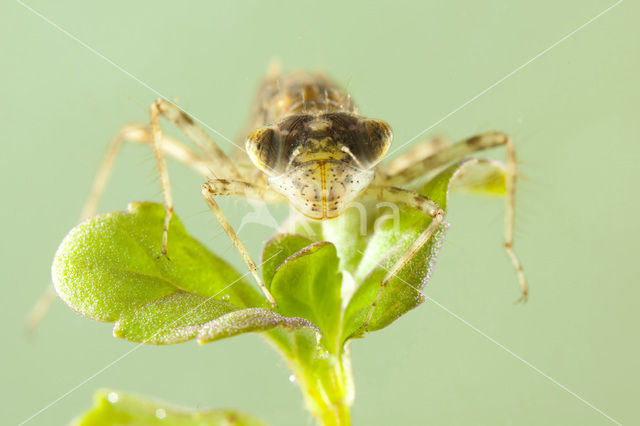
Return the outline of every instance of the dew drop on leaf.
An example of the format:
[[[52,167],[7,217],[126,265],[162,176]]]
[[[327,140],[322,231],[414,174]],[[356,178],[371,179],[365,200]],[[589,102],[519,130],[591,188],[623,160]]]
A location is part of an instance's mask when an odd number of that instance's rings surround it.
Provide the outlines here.
[[[165,418],[166,416],[166,412],[164,409],[160,408],[156,410],[155,414],[156,418],[160,419],[161,420]]]

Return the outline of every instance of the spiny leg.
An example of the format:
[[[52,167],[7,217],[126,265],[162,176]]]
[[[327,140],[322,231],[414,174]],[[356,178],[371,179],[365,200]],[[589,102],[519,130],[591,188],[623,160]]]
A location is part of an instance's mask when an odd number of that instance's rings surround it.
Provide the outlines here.
[[[178,108],[169,102],[158,98],[151,107],[151,125],[155,120],[157,131],[150,132],[145,126],[137,125],[131,125],[123,127],[110,143],[109,148],[94,180],[90,194],[81,212],[81,220],[93,215],[97,209],[98,203],[105,188],[115,161],[122,145],[126,141],[152,145],[154,149],[160,170],[160,163],[164,164],[164,152],[189,166],[204,177],[209,176],[213,169],[218,175],[233,177],[238,177],[239,173],[231,161],[207,134],[194,124],[193,120]],[[157,117],[160,113],[182,130],[207,157],[205,159],[180,142],[167,136],[162,135]],[[43,295],[27,318],[27,330],[33,330],[47,311],[55,295],[51,285]],[[168,214],[165,219],[165,224],[163,232],[162,254],[166,254],[168,224],[172,214]],[[165,172],[160,171],[166,207],[167,207],[167,194],[170,201],[171,197],[165,190],[164,180],[168,183],[168,176],[165,163],[164,168]]]
[[[506,155],[506,190],[507,194],[506,198],[504,232],[504,247],[509,257],[516,272],[521,290],[521,296],[520,301],[526,301],[528,296],[528,284],[521,264],[513,249],[513,238],[515,223],[515,201],[517,173],[517,166],[515,150],[512,140],[509,137],[505,145]]]
[[[123,144],[128,142],[145,145],[151,145],[153,141],[149,127],[139,124],[131,124],[123,127],[112,140],[95,177],[87,200],[81,211],[80,221],[94,215],[97,210],[98,204],[111,174],[116,159]],[[210,175],[209,167],[203,158],[181,142],[164,134],[163,136],[161,147],[166,154],[191,168],[204,177]]]
[[[150,106],[150,121],[154,150],[162,188],[164,202],[165,214],[163,229],[161,248],[161,256],[167,256],[168,234],[170,224],[173,213],[173,201],[170,186],[170,181],[165,158],[164,153],[161,147],[162,139],[162,132],[159,120],[160,110],[157,101]]]
[[[163,152],[161,148],[162,133],[159,120],[160,114],[173,123],[189,137],[198,147],[215,168],[214,173],[219,173],[226,177],[240,178],[240,174],[230,159],[202,129],[194,123],[193,119],[175,105],[163,99],[157,99],[150,108],[150,118],[155,152],[163,190],[165,210],[165,217],[162,240],[161,255],[166,256],[168,243],[168,232],[173,212],[173,202],[170,187],[170,183]]]
[[[506,154],[506,198],[504,230],[504,246],[508,256],[516,272],[522,295],[520,300],[526,301],[528,294],[528,284],[520,262],[513,249],[513,238],[515,222],[515,196],[516,190],[517,168],[515,149],[512,139],[508,135],[498,132],[488,132],[464,140],[439,151],[417,163],[410,165],[406,168],[387,175],[385,179],[386,183],[392,185],[399,185],[411,182],[434,169],[465,157],[476,152],[499,146],[505,146]]]
[[[423,176],[427,173],[438,167],[445,165],[454,161],[462,159],[475,152],[510,143],[510,139],[506,134],[498,132],[490,132],[477,135],[456,143],[438,151],[429,156],[402,169],[387,174],[385,183],[389,185],[401,185],[406,184]]]
[[[371,186],[367,191],[367,195],[377,198],[380,201],[397,202],[402,203],[419,211],[432,218],[426,229],[424,229],[415,241],[387,272],[380,283],[376,295],[366,316],[362,327],[365,331],[373,315],[375,308],[379,302],[384,289],[390,282],[427,242],[433,235],[442,223],[444,219],[444,212],[436,202],[415,192],[391,186]]]
[[[55,300],[57,295],[53,285],[50,283],[47,288],[38,299],[32,308],[27,317],[24,324],[25,328],[28,333],[32,333],[36,328],[50,308],[51,304]]]
[[[122,146],[126,141],[149,146],[153,141],[148,127],[140,124],[130,124],[121,128],[111,141],[93,182],[89,195],[81,211],[80,221],[94,215],[111,174],[114,164]],[[206,162],[203,158],[181,142],[164,134],[161,146],[166,154],[188,166],[204,177],[210,176],[210,170]],[[53,286],[50,284],[38,300],[26,318],[25,325],[27,332],[33,332],[49,309],[56,296]]]
[[[231,195],[268,201],[268,188],[260,187],[247,182],[237,181],[232,181],[221,179],[213,179],[202,185],[201,192],[210,209],[213,213],[238,250],[253,276],[266,297],[273,307],[277,306],[275,300],[265,285],[258,273],[257,267],[248,251],[228,221],[226,217],[215,200],[213,196],[222,195]]]
[[[436,138],[426,140],[418,144],[404,153],[393,159],[388,165],[384,167],[384,172],[388,175],[392,175],[401,170],[405,169],[422,160],[446,148],[449,145],[445,139],[436,137]]]
[[[232,178],[241,178],[241,174],[237,169],[231,160],[218,146],[199,126],[195,124],[192,118],[175,105],[163,99],[157,99],[153,104],[158,113],[177,126],[202,152],[204,156],[211,164],[214,167],[216,175]]]

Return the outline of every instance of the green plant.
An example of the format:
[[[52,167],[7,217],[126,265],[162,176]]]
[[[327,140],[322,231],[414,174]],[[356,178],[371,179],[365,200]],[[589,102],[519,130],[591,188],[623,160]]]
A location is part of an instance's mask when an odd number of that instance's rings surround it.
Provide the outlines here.
[[[265,245],[261,272],[265,283],[278,305],[273,309],[259,290],[242,275],[190,236],[177,217],[172,221],[169,233],[170,259],[159,255],[164,216],[163,206],[153,203],[132,203],[126,212],[114,212],[93,217],[75,227],[62,242],[53,262],[53,280],[59,296],[76,311],[91,319],[115,323],[113,332],[116,337],[143,344],[175,344],[195,339],[202,344],[248,332],[257,332],[283,356],[301,388],[308,409],[322,425],[349,425],[354,392],[349,347],[353,340],[385,327],[426,299],[421,292],[430,277],[444,234],[443,225],[386,286],[380,284],[388,269],[430,222],[428,215],[406,208],[400,208],[397,220],[380,221],[385,211],[371,205],[364,225],[359,211],[352,209],[333,221],[308,223],[300,218],[289,223],[290,233],[278,234]],[[252,418],[232,412],[193,412],[163,406],[128,395],[104,391],[98,394],[95,407],[77,420],[77,424],[152,424],[160,418],[181,425],[219,425],[233,419],[237,425],[261,424]],[[460,188],[492,195],[504,195],[504,169],[500,164],[489,160],[469,159],[446,168],[417,189],[446,209],[449,188]]]

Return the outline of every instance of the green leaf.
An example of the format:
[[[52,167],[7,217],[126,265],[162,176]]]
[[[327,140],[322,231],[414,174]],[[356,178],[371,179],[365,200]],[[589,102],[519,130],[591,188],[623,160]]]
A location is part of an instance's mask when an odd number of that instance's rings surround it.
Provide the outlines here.
[[[99,390],[94,396],[94,406],[88,411],[72,422],[73,426],[104,426],[108,425],[135,426],[171,425],[176,426],[263,426],[263,423],[251,416],[232,410],[196,410],[170,405],[147,398],[110,390]]]
[[[248,332],[254,332],[267,331],[275,329],[282,329],[289,332],[304,331],[312,331],[315,335],[316,342],[321,331],[312,323],[306,319],[297,317],[284,317],[268,309],[260,308],[251,308],[237,311],[227,314],[209,322],[199,327],[198,336],[199,343],[204,343],[229,337]]]
[[[262,274],[265,285],[270,288],[273,277],[277,269],[287,258],[305,247],[310,245],[314,242],[307,237],[299,235],[285,234],[279,234],[268,241],[263,252]]]
[[[52,268],[53,282],[60,297],[75,310],[88,317],[100,321],[115,322],[114,335],[137,342],[160,344],[178,343],[196,336],[197,327],[221,316],[246,307],[260,307],[266,303],[261,294],[224,261],[213,254],[188,234],[177,217],[173,218],[169,234],[169,259],[159,256],[165,208],[156,203],[132,203],[127,212],[114,212],[90,218],[73,229],[65,238],[56,254]]]
[[[354,277],[359,286],[346,307],[343,334],[343,340],[360,336],[365,332],[377,330],[385,327],[402,315],[422,303],[426,299],[421,292],[430,278],[442,243],[447,224],[443,224],[422,248],[394,278],[383,288],[380,284],[387,272],[406,251],[420,234],[431,222],[431,218],[409,207],[402,207],[400,211],[400,220],[396,227],[391,220],[383,225],[369,240]],[[437,202],[442,209],[446,211],[450,186],[460,177],[459,188],[471,188],[476,192],[482,192],[482,187],[487,192],[499,195],[501,184],[504,188],[504,171],[497,162],[491,162],[474,158],[452,165],[441,172],[417,191]],[[466,180],[460,179],[466,175]]]
[[[338,272],[339,260],[337,256],[335,246],[327,242],[319,242],[306,247],[290,256],[276,271],[271,284],[271,291],[278,305],[277,310],[284,315],[288,316],[305,318],[318,326],[322,333],[324,345],[331,352],[336,346],[342,318],[341,306],[342,302],[341,294],[342,274]]]
[[[115,324],[113,332],[114,336],[134,342],[153,344],[171,344],[180,343],[195,338],[201,329],[210,321],[235,311],[242,312],[239,308],[226,302],[183,292],[177,292],[159,299],[137,308],[124,312]]]
[[[463,192],[476,195],[495,197],[502,197],[506,195],[506,170],[503,163],[490,159],[470,159],[465,165],[464,169],[460,172],[456,174],[450,185],[450,191]]]

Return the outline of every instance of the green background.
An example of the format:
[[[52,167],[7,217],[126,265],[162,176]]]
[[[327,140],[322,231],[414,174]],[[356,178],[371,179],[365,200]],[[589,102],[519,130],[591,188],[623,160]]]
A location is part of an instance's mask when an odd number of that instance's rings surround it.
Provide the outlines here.
[[[457,196],[450,206],[450,231],[426,295],[440,303],[428,302],[386,329],[352,344],[356,386],[353,424],[605,425],[613,422],[559,386],[553,379],[624,425],[640,423],[637,407],[640,347],[638,339],[638,200],[640,31],[637,22],[640,7],[625,1],[427,132],[454,140],[496,128],[514,136],[523,175],[518,194],[516,247],[532,285],[530,303],[518,306],[516,278],[501,247],[502,205],[500,201]],[[285,70],[299,68],[324,70],[349,87],[363,114],[388,121],[394,129],[396,147],[433,124],[614,3],[610,1],[356,2],[151,2],[99,2],[29,0],[28,4],[70,33],[233,140],[244,125],[253,91],[271,59],[279,57]],[[133,348],[134,344],[111,338],[111,326],[84,319],[58,301],[31,339],[22,330],[22,320],[49,281],[51,260],[60,241],[73,226],[108,141],[125,122],[144,122],[156,94],[17,3],[5,2],[1,8],[1,192],[2,196],[0,401],[2,424],[18,424]],[[312,423],[281,359],[254,334],[202,346],[189,343],[168,347],[142,347],[117,362],[34,418],[29,425],[61,425],[89,406],[94,389],[112,387],[199,407],[240,407],[274,425],[299,425]],[[244,271],[241,261],[199,196],[200,178],[176,163],[169,163],[177,212],[193,235]],[[162,200],[152,154],[145,148],[128,146],[120,159],[99,211],[123,209],[130,200]],[[240,235],[257,258],[270,229],[250,224]],[[249,207],[242,199],[220,202],[236,227]],[[232,145],[217,137],[222,147],[230,152]],[[272,210],[281,218],[287,210],[281,207]],[[503,158],[500,149],[490,155]]]

